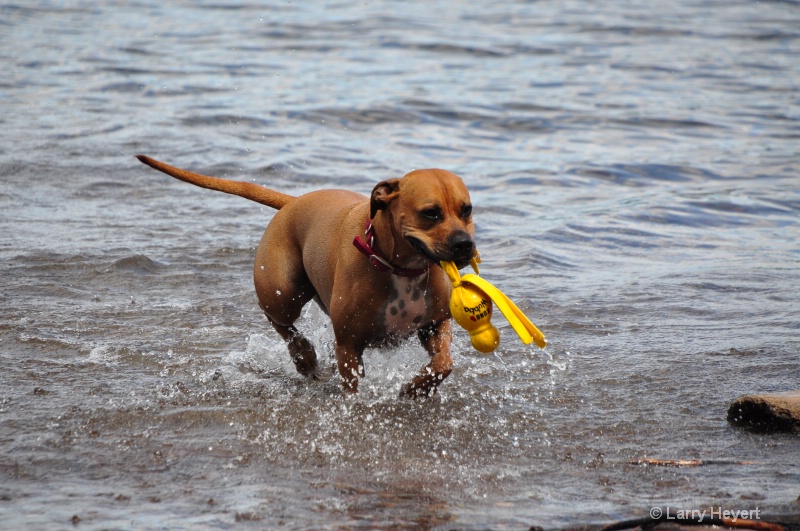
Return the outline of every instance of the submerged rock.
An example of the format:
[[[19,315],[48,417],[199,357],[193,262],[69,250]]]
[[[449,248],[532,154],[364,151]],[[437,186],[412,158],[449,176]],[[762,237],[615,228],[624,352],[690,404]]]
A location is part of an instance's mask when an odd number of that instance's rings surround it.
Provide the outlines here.
[[[732,424],[760,431],[800,431],[800,390],[782,393],[753,395],[745,395],[735,400],[728,409],[727,420]]]

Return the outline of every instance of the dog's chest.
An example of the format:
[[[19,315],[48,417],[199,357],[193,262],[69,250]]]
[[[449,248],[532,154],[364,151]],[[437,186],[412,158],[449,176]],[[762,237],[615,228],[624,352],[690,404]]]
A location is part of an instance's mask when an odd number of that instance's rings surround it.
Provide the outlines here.
[[[384,309],[384,325],[388,334],[408,334],[420,328],[421,324],[425,323],[429,314],[427,299],[427,286],[428,274],[417,277],[411,278],[393,276],[390,294]]]

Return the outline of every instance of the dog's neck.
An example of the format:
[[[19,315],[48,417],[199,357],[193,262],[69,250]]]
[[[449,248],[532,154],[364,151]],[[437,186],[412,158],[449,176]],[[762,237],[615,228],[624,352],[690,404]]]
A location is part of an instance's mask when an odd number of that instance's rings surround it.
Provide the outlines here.
[[[414,277],[422,275],[428,271],[430,264],[422,257],[408,244],[402,245],[406,242],[402,237],[398,238],[393,237],[390,216],[384,216],[381,211],[371,220],[367,219],[364,237],[356,236],[353,241],[354,246],[367,257],[370,262],[376,269],[402,277]]]

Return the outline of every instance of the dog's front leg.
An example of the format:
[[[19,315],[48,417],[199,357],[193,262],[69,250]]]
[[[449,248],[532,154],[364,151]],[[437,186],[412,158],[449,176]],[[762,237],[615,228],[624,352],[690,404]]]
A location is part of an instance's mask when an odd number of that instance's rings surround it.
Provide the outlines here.
[[[365,375],[362,358],[362,352],[348,343],[342,342],[336,339],[335,351],[338,371],[342,380],[343,388],[345,393],[357,393],[359,378]]]
[[[451,318],[446,320],[432,323],[418,332],[419,338],[431,357],[431,360],[410,383],[402,387],[401,396],[413,398],[433,395],[441,383],[452,371],[453,365],[450,349],[452,337]]]

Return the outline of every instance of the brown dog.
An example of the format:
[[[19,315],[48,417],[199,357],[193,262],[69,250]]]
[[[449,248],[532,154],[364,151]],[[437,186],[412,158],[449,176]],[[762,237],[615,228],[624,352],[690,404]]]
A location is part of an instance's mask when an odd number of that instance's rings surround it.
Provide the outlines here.
[[[463,268],[475,254],[471,199],[460,177],[440,169],[416,170],[401,178],[378,182],[369,198],[350,191],[321,189],[295,198],[251,183],[213,178],[182,170],[139,154],[139,161],[176,178],[203,187],[245,197],[278,210],[266,229],[258,247],[254,267],[255,287],[259,303],[275,330],[283,337],[299,373],[313,377],[318,365],[313,345],[293,326],[305,304],[313,298],[332,319],[337,365],[345,391],[357,392],[358,378],[364,376],[363,349],[393,343],[416,332],[432,359],[403,390],[402,394],[413,397],[432,394],[452,370],[449,299],[452,287],[438,261],[454,261]]]

